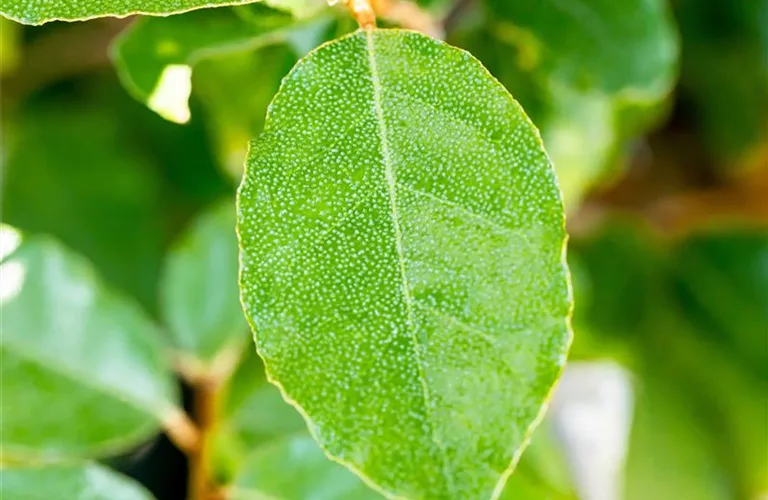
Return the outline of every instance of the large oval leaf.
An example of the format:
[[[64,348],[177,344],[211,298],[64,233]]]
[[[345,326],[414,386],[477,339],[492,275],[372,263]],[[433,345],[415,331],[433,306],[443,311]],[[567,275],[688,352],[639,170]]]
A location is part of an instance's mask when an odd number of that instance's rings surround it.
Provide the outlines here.
[[[1,321],[0,358],[3,403],[0,407],[2,460],[43,460],[118,452],[156,432],[160,422],[178,416],[176,386],[155,326],[136,306],[104,289],[88,264],[47,238],[30,238],[1,263],[2,283],[0,290]]]
[[[296,65],[272,104],[263,136],[252,144],[238,199],[242,298],[270,376],[302,410],[316,438],[330,455],[367,477],[388,494],[414,498],[487,498],[498,494],[562,366],[569,339],[567,319],[570,302],[564,256],[563,207],[552,169],[537,132],[515,101],[469,54],[411,31],[361,31],[318,49]]]
[[[49,500],[54,498],[58,500],[151,500],[153,496],[139,484],[104,467],[94,464],[54,466],[40,468],[0,468],[0,497],[4,500]]]

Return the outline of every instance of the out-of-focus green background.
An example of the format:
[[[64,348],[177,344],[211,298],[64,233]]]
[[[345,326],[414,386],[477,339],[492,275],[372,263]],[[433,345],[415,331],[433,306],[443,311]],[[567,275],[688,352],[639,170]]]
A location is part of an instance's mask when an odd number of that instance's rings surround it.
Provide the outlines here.
[[[615,490],[628,500],[755,500],[768,498],[768,0],[678,0],[632,3],[646,6],[628,16],[621,1],[557,0],[562,7],[548,19],[518,0],[434,0],[420,2],[421,13],[449,42],[471,51],[515,96],[537,124],[557,168],[566,199],[575,300],[573,366],[521,467],[520,476],[553,486],[544,493],[531,487],[529,498],[570,498],[574,491],[586,500],[618,500]],[[28,28],[0,18],[2,221],[29,234],[46,233],[89,260],[110,287],[132,298],[160,322],[160,281],[169,250],[193,222],[210,208],[233,202],[248,137],[259,134],[270,99],[294,61],[316,45],[355,28],[345,11],[320,8],[288,36],[254,44],[208,41],[215,50],[194,60],[188,124],[172,123],[147,107],[125,72],[161,64],[141,52],[151,37],[150,23],[137,35],[137,19],[105,19]],[[140,480],[160,499],[184,498],[186,459],[162,436],[106,462]],[[189,24],[193,39],[217,28],[194,24],[215,14],[195,12],[167,19]],[[113,43],[124,36],[125,52],[121,57]],[[261,17],[252,36],[255,40],[266,28]],[[182,47],[191,37],[180,29],[177,40]],[[384,23],[416,24],[401,16]],[[238,20],[249,22],[248,12],[240,10]],[[288,22],[276,14],[271,23]]]

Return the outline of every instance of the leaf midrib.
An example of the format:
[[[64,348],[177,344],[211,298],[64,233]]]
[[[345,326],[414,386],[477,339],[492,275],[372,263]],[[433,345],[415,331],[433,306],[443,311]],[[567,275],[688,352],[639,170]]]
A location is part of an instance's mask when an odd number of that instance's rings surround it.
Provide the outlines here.
[[[448,464],[446,450],[436,431],[435,419],[431,409],[432,398],[424,369],[424,363],[419,352],[419,343],[416,336],[413,310],[414,302],[407,279],[402,233],[400,225],[397,197],[397,180],[389,148],[388,133],[382,102],[382,90],[378,68],[375,55],[374,30],[365,30],[366,46],[372,86],[374,110],[380,138],[380,146],[386,181],[396,250],[401,281],[401,287],[407,314],[408,331],[412,346],[422,392],[425,415],[430,431],[430,437],[440,453],[444,479],[448,482],[450,489],[454,491],[452,477],[446,468]]]

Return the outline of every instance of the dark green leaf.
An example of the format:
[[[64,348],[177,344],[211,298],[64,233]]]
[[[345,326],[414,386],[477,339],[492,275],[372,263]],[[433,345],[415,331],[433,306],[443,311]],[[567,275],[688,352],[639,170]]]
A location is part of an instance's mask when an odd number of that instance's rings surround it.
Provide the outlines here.
[[[358,33],[317,49],[297,65],[272,103],[264,134],[252,144],[238,207],[242,251],[241,294],[270,376],[300,405],[315,436],[329,453],[391,493],[414,498],[472,498],[496,496],[527,437],[562,366],[570,336],[566,319],[570,302],[563,253],[563,210],[552,169],[533,126],[509,94],[468,54],[413,32],[379,30]]]
[[[161,422],[178,414],[175,382],[167,364],[165,349],[154,326],[134,304],[106,290],[94,274],[89,264],[50,239],[39,237],[26,240],[2,263],[2,337],[0,345],[3,403],[0,407],[2,458],[18,460],[43,460],[64,457],[113,453],[135,444],[155,432]],[[17,233],[5,228],[3,234],[4,241]]]
[[[737,0],[710,2],[702,2],[695,0],[681,0],[673,3],[680,26],[683,44],[681,86],[682,99],[695,105],[694,112],[705,138],[705,144],[719,159],[728,163],[759,166],[768,163],[768,0]]]
[[[496,28],[506,40],[525,47],[529,65],[551,78],[576,88],[591,89],[611,95],[622,93],[633,94],[635,98],[647,95],[654,99],[668,91],[674,79],[677,54],[677,46],[667,2],[663,0],[627,0],[619,3],[612,0],[572,1],[547,0],[536,2],[512,2],[504,0],[486,0],[495,16]]]

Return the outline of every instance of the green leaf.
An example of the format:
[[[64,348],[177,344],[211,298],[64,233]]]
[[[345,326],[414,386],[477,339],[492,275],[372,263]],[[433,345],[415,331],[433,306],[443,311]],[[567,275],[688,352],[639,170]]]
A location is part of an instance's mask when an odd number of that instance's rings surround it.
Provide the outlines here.
[[[47,0],[5,0],[0,7],[0,15],[24,24],[37,25],[53,21],[79,21],[102,17],[124,17],[137,14],[153,16],[165,16],[200,9],[253,3],[255,0],[189,0],[182,2],[165,2],[157,0],[90,0],[86,2]],[[265,4],[281,8],[307,9],[322,3],[318,0],[264,0]]]
[[[735,497],[728,491],[724,473],[707,434],[684,395],[676,392],[669,379],[649,373],[644,376],[637,390],[636,408],[626,466],[625,491],[624,499],[633,500],[687,498],[701,500],[723,500]],[[667,331],[668,335],[674,335],[674,331]]]
[[[2,458],[17,460],[46,460],[64,457],[107,454],[123,450],[156,432],[161,421],[175,417],[179,411],[175,405],[177,390],[156,328],[134,304],[106,290],[94,274],[89,264],[50,239],[39,237],[26,240],[2,263],[2,338],[0,342],[3,403],[0,407]],[[2,239],[11,238],[16,234],[6,227]]]
[[[136,482],[97,464],[90,463],[81,465],[52,466],[40,468],[0,468],[0,497],[4,500],[50,500],[54,498],[58,500],[152,500],[152,495]]]
[[[156,302],[156,277],[162,262],[164,218],[157,213],[164,214],[162,183],[154,158],[135,146],[162,137],[168,140],[169,136],[145,121],[139,122],[154,132],[151,136],[134,135],[125,112],[112,111],[120,101],[75,99],[68,97],[66,102],[52,100],[28,107],[22,120],[14,124],[13,137],[4,143],[1,205],[3,221],[26,232],[50,234],[91,261],[108,284],[139,299],[144,307],[151,308]],[[199,171],[205,164],[198,151],[194,170]],[[162,158],[164,166],[173,164],[173,158]],[[181,149],[165,144],[165,151]],[[133,121],[142,118],[128,113]],[[188,173],[192,168],[186,163]]]
[[[478,498],[495,496],[520,452],[565,359],[570,336],[566,319],[570,305],[564,251],[563,207],[552,169],[534,127],[508,93],[468,54],[416,33],[396,30],[359,31],[310,54],[295,67],[271,105],[264,134],[252,144],[238,203],[241,256],[241,296],[269,375],[302,410],[314,435],[327,452],[389,493],[413,498]]]
[[[116,40],[112,48],[112,56],[121,79],[126,87],[135,97],[165,118],[182,124],[190,119],[188,100],[191,88],[192,67],[203,59],[229,53],[249,51],[284,39],[285,34],[281,29],[291,25],[293,21],[292,15],[260,5],[251,5],[248,10],[259,22],[243,16],[233,9],[220,9],[191,12],[184,15],[165,18],[144,18],[137,21]]]
[[[253,349],[234,373],[225,392],[221,420],[214,436],[215,449],[213,464],[225,484],[231,484],[228,490],[233,499],[274,498],[289,500],[316,498],[334,499],[343,494],[350,495],[354,498],[381,498],[358,478],[342,466],[329,460],[308,433],[304,421],[294,408],[285,402],[277,388],[266,382],[262,364]]]
[[[231,500],[253,500],[271,498],[290,500],[357,500],[378,499],[382,497],[367,486],[357,477],[340,465],[329,460],[311,437],[305,433],[283,437],[261,447],[244,463],[242,472],[231,489]]]
[[[261,133],[268,106],[278,89],[282,79],[298,59],[286,44],[266,46],[254,52],[242,52],[220,56],[200,62],[195,68],[193,76],[193,92],[204,108],[206,120],[218,151],[220,162],[234,178],[241,178],[249,140]],[[256,82],[260,85],[243,85],[243,82]]]
[[[247,338],[247,326],[239,300],[238,283],[238,252],[235,228],[236,221],[234,204],[232,199],[223,202],[201,215],[169,254],[161,284],[161,307],[163,316],[176,345],[184,354],[203,364],[211,364],[222,352],[232,349],[239,351]]]
[[[766,346],[766,333],[768,329],[768,238],[768,231],[732,231],[697,236],[676,250],[671,266],[680,299],[686,306],[688,315],[692,317],[703,334],[717,344],[719,348],[738,359],[742,367],[750,370],[757,376],[768,382],[768,350]]]
[[[673,3],[680,28],[683,44],[682,51],[681,98],[692,104],[692,111],[704,136],[703,144],[720,160],[728,165],[764,167],[768,160],[768,57],[768,0],[733,0],[726,2],[699,2],[695,0],[682,0]]]
[[[672,21],[667,2],[663,0],[628,0],[619,3],[611,0],[594,0],[587,2],[550,0],[538,2],[512,2],[504,0],[487,0],[496,21],[496,30],[505,32],[503,37],[526,47],[530,66],[554,79],[581,88],[590,88],[610,94],[625,93],[655,97],[668,91],[673,82],[678,51]]]

